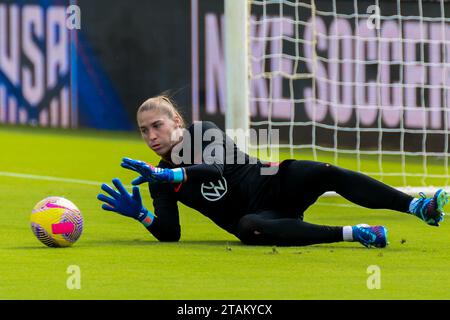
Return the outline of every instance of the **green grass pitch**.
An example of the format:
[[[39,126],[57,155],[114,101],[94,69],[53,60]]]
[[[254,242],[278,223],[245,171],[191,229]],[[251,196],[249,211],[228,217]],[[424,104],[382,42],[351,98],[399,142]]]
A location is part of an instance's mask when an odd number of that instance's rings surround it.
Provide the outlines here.
[[[1,154],[0,164],[0,299],[276,299],[450,299],[450,276],[450,225],[447,220],[438,228],[428,226],[415,217],[387,210],[370,210],[356,206],[341,198],[322,198],[305,213],[305,221],[331,225],[351,225],[359,223],[382,224],[388,227],[390,245],[385,249],[367,249],[358,243],[341,243],[300,247],[246,246],[195,211],[180,204],[182,235],[179,243],[159,243],[138,223],[133,220],[102,210],[95,196],[100,192],[99,183],[118,177],[128,184],[136,175],[119,167],[122,156],[143,159],[155,163],[157,159],[135,133],[109,133],[90,131],[68,131],[5,127],[0,127]],[[85,221],[84,233],[73,247],[61,249],[47,248],[33,236],[29,223],[30,211],[38,201],[50,195],[64,196],[74,202],[82,211]],[[81,289],[68,289],[67,282],[71,274],[67,272],[71,265],[79,266],[81,273]],[[369,266],[378,266],[380,274],[380,289],[368,289]],[[145,189],[143,202],[152,210],[151,199]],[[377,161],[368,159],[364,166],[376,170]],[[398,164],[398,159],[383,164],[386,170]],[[56,181],[47,177],[82,180],[78,181]],[[430,162],[429,170],[440,170]],[[15,176],[10,173],[26,174],[31,176]],[[402,183],[391,178],[390,184]],[[300,151],[296,159],[302,159],[303,155]]]

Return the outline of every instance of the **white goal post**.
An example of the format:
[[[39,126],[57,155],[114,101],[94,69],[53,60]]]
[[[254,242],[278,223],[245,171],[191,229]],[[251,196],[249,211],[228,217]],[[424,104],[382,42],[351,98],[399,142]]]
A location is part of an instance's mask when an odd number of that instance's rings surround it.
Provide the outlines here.
[[[225,118],[227,129],[248,129],[250,120],[248,107],[249,103],[249,86],[248,51],[249,47],[247,43],[249,41],[248,32],[249,2],[245,1],[233,1],[225,0],[225,13],[226,17],[225,24],[225,60],[228,67],[226,78],[226,85],[227,87],[226,98],[228,105],[233,107],[227,108]]]
[[[265,128],[269,130],[280,129],[280,141],[277,146],[289,157],[329,162],[365,173],[411,193],[449,186],[450,178],[449,161],[450,99],[450,1],[444,0],[225,0],[225,53],[227,89],[226,129]],[[268,145],[257,145],[250,148],[266,148]]]

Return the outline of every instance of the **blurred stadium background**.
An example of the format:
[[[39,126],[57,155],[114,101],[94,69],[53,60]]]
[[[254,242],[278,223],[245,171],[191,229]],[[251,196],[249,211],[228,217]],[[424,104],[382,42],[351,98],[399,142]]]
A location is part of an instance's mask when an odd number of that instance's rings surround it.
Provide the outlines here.
[[[3,148],[0,163],[0,225],[6,230],[0,237],[5,264],[0,265],[0,298],[282,298],[424,298],[448,298],[448,254],[445,248],[449,238],[447,226],[431,231],[415,221],[383,211],[376,216],[341,199],[322,200],[312,213],[310,221],[327,224],[378,223],[388,220],[392,234],[392,249],[383,253],[353,250],[352,245],[318,246],[302,251],[286,248],[283,255],[273,255],[272,248],[245,249],[233,238],[183,206],[181,215],[187,231],[181,236],[186,246],[157,244],[135,225],[103,213],[95,199],[99,184],[117,176],[129,181],[132,176],[119,169],[120,157],[129,156],[154,162],[158,161],[140,140],[135,121],[135,113],[142,100],[164,92],[172,94],[187,122],[210,119],[222,127],[280,129],[280,158],[312,159],[330,162],[367,173],[390,184],[412,192],[450,185],[448,163],[450,27],[450,2],[442,0],[361,0],[278,0],[228,1],[239,6],[225,15],[226,0],[66,0],[0,0],[0,140]],[[85,233],[71,251],[41,251],[27,224],[30,211],[36,202],[50,195],[66,196],[80,207],[87,221]],[[56,280],[51,275],[56,260],[61,268],[71,263],[80,264],[89,283],[80,294],[68,292],[64,285],[65,269]],[[367,262],[381,265],[386,271],[385,291],[369,291],[365,284]],[[140,282],[150,261],[170,266],[145,275],[153,286]],[[126,280],[129,275],[122,265],[122,260],[141,273]],[[434,276],[426,277],[422,271],[435,263]],[[311,257],[298,266],[299,252]],[[329,271],[329,260],[343,267]],[[228,279],[219,277],[212,270],[224,271]],[[135,288],[124,294],[122,287],[131,285]],[[183,268],[186,264],[193,268],[189,275]],[[232,262],[238,269],[223,269]],[[259,267],[261,257],[269,269]],[[234,52],[225,50],[230,43],[234,45]],[[330,258],[336,247],[344,249]],[[317,275],[308,274],[308,270],[317,270]],[[300,284],[293,289],[292,280]]]

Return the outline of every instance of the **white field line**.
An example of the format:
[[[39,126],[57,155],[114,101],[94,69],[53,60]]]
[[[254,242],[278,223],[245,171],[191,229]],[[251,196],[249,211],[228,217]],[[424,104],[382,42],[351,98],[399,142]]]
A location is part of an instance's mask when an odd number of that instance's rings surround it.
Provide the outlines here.
[[[51,181],[78,184],[95,186],[100,186],[103,182],[94,181],[68,178],[59,177],[45,176],[41,175],[27,174],[10,172],[6,172],[0,171],[0,176],[16,178],[25,179],[29,179],[45,181]]]
[[[362,208],[363,207],[353,204],[344,204],[328,202],[317,202],[312,205],[314,206],[322,206],[339,207],[358,207]],[[338,195],[336,194],[335,194],[336,196]]]

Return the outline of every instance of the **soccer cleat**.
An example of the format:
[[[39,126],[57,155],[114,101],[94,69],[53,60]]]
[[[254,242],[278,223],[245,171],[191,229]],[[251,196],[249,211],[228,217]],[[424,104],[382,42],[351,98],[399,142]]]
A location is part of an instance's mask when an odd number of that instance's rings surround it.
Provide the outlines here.
[[[383,248],[387,246],[388,243],[387,238],[387,229],[382,226],[371,226],[363,224],[352,226],[353,239],[359,242],[366,247],[370,248],[371,247]]]
[[[411,211],[411,213],[418,217],[425,222],[430,225],[435,226],[439,226],[439,223],[443,221],[445,213],[443,212],[443,208],[448,202],[448,195],[446,191],[442,189],[436,191],[433,197],[427,198],[423,192],[419,193],[420,198],[416,200]]]

